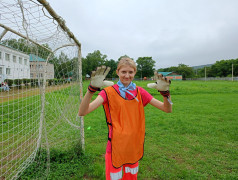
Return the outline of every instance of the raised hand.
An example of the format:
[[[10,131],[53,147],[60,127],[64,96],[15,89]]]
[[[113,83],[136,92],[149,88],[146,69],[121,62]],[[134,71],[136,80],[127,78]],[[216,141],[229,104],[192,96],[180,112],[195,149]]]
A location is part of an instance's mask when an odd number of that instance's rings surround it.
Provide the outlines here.
[[[169,91],[169,87],[171,83],[171,81],[166,78],[164,78],[162,74],[158,74],[156,71],[154,74],[154,78],[156,82],[155,83],[151,83],[147,84],[148,89],[149,88],[153,88],[158,90],[159,91]]]
[[[114,83],[111,81],[106,81],[104,80],[109,72],[111,68],[110,67],[102,66],[101,67],[97,67],[96,71],[92,71],[91,77],[91,81],[90,85],[96,88],[100,88],[104,86],[112,86]]]

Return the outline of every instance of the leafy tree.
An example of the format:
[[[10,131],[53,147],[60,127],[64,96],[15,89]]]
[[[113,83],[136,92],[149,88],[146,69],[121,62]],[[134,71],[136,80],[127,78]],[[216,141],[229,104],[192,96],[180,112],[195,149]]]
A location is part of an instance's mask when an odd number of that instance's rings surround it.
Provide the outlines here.
[[[232,63],[233,65],[233,74],[234,76],[238,76],[238,59],[232,59],[228,60],[222,60],[218,61],[210,67],[206,67],[206,76],[209,77],[224,77],[231,76],[232,72]],[[205,75],[205,68],[200,68],[202,69],[198,69],[198,77],[204,77]]]
[[[42,47],[38,45],[36,45],[30,42],[25,39],[21,38],[17,39],[13,39],[3,40],[1,43],[5,45],[13,48],[14,49],[18,49],[16,50],[21,51],[27,54],[34,54],[44,59],[48,59],[47,58],[50,53],[50,51],[49,51],[44,48],[43,47],[45,47],[51,50],[51,49],[48,44],[42,44]]]
[[[75,57],[71,59],[63,52],[61,51],[59,56],[58,57],[54,56],[53,58],[50,58],[49,62],[54,65],[55,77],[55,78],[60,79],[71,77],[73,77],[75,79],[77,78],[78,72],[78,57]]]
[[[82,60],[83,76],[87,75],[85,74],[91,75],[91,72],[96,69],[96,67],[104,65],[104,64],[106,60],[107,56],[102,54],[99,50],[97,50],[92,53],[87,53],[89,54],[85,57],[87,58],[82,58]]]
[[[205,70],[206,72],[206,77],[214,77],[212,71],[211,67],[204,67],[197,70],[197,77],[205,77]]]
[[[225,60],[217,61],[213,66],[212,64],[211,70],[214,76],[225,77],[226,77],[232,73],[232,63],[234,68],[234,70],[233,68],[234,72],[234,75],[238,75],[238,71],[237,73],[238,67],[237,68],[238,64],[238,59],[232,59],[230,60]]]
[[[179,67],[172,66],[167,68],[162,68],[158,69],[158,72],[177,72],[178,68]]]
[[[194,77],[194,72],[191,66],[190,68],[188,65],[183,64],[179,64],[177,69],[176,72],[177,73],[182,75],[184,79],[185,78],[190,78]]]
[[[106,66],[110,67],[111,69],[107,76],[108,78],[112,78],[118,76],[113,72],[116,72],[117,66],[117,62],[112,59],[108,60],[106,60],[104,64]]]
[[[69,61],[69,59],[66,54],[61,51],[61,52],[58,59],[59,64],[61,64]]]
[[[153,57],[140,57],[136,60],[137,66],[137,77],[149,77],[153,76],[155,68],[154,69],[155,65],[155,61],[151,58]]]
[[[179,64],[178,67],[173,66],[168,68],[160,69],[157,71],[166,72],[174,72],[178,74],[183,75],[181,76],[185,79],[186,78],[191,78],[195,76],[193,75],[195,75],[193,70],[191,66],[190,68],[188,65],[183,64]]]

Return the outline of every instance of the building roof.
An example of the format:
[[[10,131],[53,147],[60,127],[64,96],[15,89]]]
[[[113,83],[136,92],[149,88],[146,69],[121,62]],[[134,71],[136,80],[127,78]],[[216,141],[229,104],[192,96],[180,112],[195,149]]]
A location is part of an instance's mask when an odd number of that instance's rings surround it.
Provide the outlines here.
[[[158,72],[158,74],[162,74],[164,77],[169,76],[183,76],[174,72]]]
[[[172,73],[173,72],[158,72],[158,74],[163,74],[161,75],[166,76]]]
[[[41,62],[45,62],[46,60],[37,56],[33,54],[29,54],[30,60],[30,62],[36,61]]]

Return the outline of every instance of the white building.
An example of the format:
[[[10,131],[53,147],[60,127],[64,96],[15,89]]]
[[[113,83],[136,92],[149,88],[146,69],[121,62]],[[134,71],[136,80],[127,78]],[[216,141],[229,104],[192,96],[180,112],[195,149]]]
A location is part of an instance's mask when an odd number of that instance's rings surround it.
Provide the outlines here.
[[[30,70],[29,55],[25,54],[24,53],[7,46],[0,44],[0,83],[4,81],[6,79],[30,79]]]

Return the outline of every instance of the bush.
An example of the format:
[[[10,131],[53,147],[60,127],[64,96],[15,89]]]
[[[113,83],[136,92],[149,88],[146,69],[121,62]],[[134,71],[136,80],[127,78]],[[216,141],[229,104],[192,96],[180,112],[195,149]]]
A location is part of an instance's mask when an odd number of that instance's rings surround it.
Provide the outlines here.
[[[62,79],[58,79],[58,83],[59,85],[64,84],[62,83],[66,80]]]
[[[14,83],[18,88],[19,90],[21,88],[22,80],[23,79],[16,79],[15,78]]]
[[[49,87],[50,86],[54,85],[54,79],[49,79],[47,80],[48,82]]]
[[[50,86],[55,85],[59,85],[69,83],[71,82],[65,79],[49,79],[47,80],[48,82],[49,87]]]
[[[25,85],[27,88],[29,84],[27,83],[30,83],[31,80],[29,79],[24,79],[22,80],[24,85]]]
[[[38,86],[38,79],[31,79],[30,82],[32,87],[34,87]]]
[[[12,87],[14,80],[10,79],[6,79],[5,82],[7,82],[8,86],[11,87]]]
[[[58,85],[58,79],[53,79],[54,85]]]

